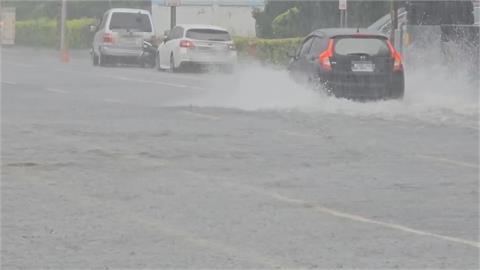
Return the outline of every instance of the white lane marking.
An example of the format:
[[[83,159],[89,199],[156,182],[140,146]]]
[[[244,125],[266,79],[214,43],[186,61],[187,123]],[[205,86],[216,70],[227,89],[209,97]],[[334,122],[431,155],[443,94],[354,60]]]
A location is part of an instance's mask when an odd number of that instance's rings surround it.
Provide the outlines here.
[[[160,85],[181,88],[193,88],[201,90],[207,90],[204,88],[202,88],[194,86],[190,86],[182,84],[172,83],[154,80],[148,80],[132,78],[118,76],[104,75],[102,77],[110,78],[120,80],[133,82],[144,83]]]
[[[206,238],[200,235],[187,230],[183,230],[177,226],[172,226],[163,222],[163,220],[154,218],[140,214],[138,211],[122,206],[118,203],[110,204],[104,200],[93,196],[83,195],[77,192],[70,192],[73,190],[63,188],[59,185],[41,185],[42,181],[38,181],[38,179],[31,178],[26,180],[47,192],[58,194],[66,194],[67,201],[77,204],[82,207],[98,209],[99,204],[107,208],[105,209],[110,209],[109,213],[114,217],[120,220],[122,224],[140,224],[149,229],[162,234],[178,239],[184,243],[189,244],[198,248],[207,249],[239,259],[257,263],[264,265],[271,269],[292,269],[292,267],[284,267],[288,262],[280,262],[284,257],[277,257],[273,258],[268,256],[264,256],[253,250],[245,249],[241,249],[235,246],[215,240],[210,237]]]
[[[438,162],[446,163],[449,164],[454,165],[471,168],[479,168],[479,165],[477,164],[454,160],[441,157],[432,156],[428,155],[424,155],[420,154],[422,155],[415,155],[420,158]]]
[[[199,77],[202,75],[196,76],[191,76],[183,74],[173,73],[163,71],[161,72],[155,69],[152,69],[150,73],[154,73],[164,77],[173,78],[184,79],[202,81],[208,80],[211,78],[203,77]],[[126,69],[129,73],[132,72],[145,75],[146,73],[146,71],[135,69],[129,68],[131,69]]]
[[[45,92],[46,91],[54,93],[63,94],[67,94],[70,92],[65,90],[53,88],[45,88]]]
[[[2,83],[10,85],[17,85],[17,83],[12,81],[2,81]]]
[[[287,130],[283,130],[279,132],[285,135],[297,137],[310,138],[317,138],[319,137],[311,134],[309,134],[293,131]]]
[[[108,103],[117,104],[123,104],[127,103],[126,100],[119,99],[115,99],[108,98],[104,99],[104,102]]]
[[[221,119],[221,117],[213,115],[201,113],[199,113],[188,111],[183,111],[184,114],[186,114],[199,118],[211,120],[216,120],[214,121]]]
[[[393,223],[384,222],[357,215],[339,211],[334,209],[311,203],[298,199],[288,197],[275,192],[268,191],[251,186],[247,186],[230,183],[225,184],[246,189],[247,189],[260,194],[271,197],[279,201],[300,206],[306,207],[315,211],[325,214],[349,220],[357,222],[366,223],[407,233],[423,236],[431,237],[449,242],[457,243],[477,248],[480,248],[480,243],[474,241],[458,238],[415,229],[405,226]]]
[[[5,63],[9,65],[12,65],[20,67],[33,68],[37,66],[34,65],[21,63],[9,61],[3,61],[3,63]]]

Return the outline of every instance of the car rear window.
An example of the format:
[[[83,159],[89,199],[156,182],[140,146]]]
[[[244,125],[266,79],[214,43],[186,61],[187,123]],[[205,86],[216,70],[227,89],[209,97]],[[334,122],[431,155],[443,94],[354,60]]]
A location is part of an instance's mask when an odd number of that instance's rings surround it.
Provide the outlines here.
[[[116,12],[112,14],[110,25],[110,30],[122,29],[126,29],[131,31],[146,32],[152,32],[152,28],[149,16],[147,14],[135,13],[120,12]]]
[[[230,35],[228,32],[220,30],[206,29],[191,29],[187,31],[186,36],[188,38],[200,40],[217,41],[230,41],[231,39]]]
[[[371,56],[390,56],[390,51],[388,46],[386,40],[377,38],[352,38],[348,37],[346,38],[341,38],[337,39],[335,45],[334,50],[335,54],[340,55],[364,54],[367,54]]]

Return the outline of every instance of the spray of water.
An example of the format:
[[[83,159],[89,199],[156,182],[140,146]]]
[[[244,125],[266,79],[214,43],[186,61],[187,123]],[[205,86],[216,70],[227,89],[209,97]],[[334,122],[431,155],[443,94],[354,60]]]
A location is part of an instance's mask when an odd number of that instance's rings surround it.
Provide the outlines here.
[[[463,66],[449,66],[440,61],[438,55],[429,56],[423,55],[428,61],[419,60],[406,65],[406,85],[405,96],[403,100],[396,100],[365,102],[357,102],[323,95],[296,83],[291,79],[287,71],[263,66],[257,63],[240,66],[235,74],[215,76],[208,84],[208,91],[195,99],[187,101],[188,105],[198,106],[230,108],[253,111],[258,110],[295,110],[307,113],[315,113],[344,114],[352,116],[378,117],[385,119],[413,119],[434,122],[461,122],[470,126],[478,126],[479,91],[469,83],[468,68]],[[440,54],[438,50],[430,50],[428,54]]]

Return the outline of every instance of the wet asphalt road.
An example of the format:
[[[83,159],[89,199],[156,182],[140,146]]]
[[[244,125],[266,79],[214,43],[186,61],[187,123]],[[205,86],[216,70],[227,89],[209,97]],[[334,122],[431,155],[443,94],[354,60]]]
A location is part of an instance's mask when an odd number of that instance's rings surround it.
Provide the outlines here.
[[[478,115],[442,122],[346,114],[339,112],[308,112],[296,110],[245,110],[223,106],[198,106],[184,101],[203,96],[217,79],[239,84],[234,75],[216,74],[173,74],[133,67],[100,68],[91,66],[86,51],[74,52],[70,64],[60,64],[54,52],[3,48],[1,61],[2,89],[1,111],[2,129],[1,215],[2,269],[75,268],[360,268],[479,268]]]

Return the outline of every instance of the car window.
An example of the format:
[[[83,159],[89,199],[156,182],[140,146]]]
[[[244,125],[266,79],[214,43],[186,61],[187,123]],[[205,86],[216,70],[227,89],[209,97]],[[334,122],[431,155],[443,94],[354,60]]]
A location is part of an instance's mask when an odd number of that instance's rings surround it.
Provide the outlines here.
[[[167,40],[171,40],[174,39],[175,32],[177,28],[178,27],[173,27],[175,28],[171,29],[169,33],[168,32]]]
[[[317,55],[326,50],[328,44],[325,38],[315,37],[313,41],[312,46],[310,50],[310,54],[315,55]]]
[[[136,13],[120,12],[116,12],[112,14],[110,22],[110,29],[112,30],[121,29],[125,29],[133,31],[144,32],[152,32],[152,28],[149,16],[146,14]]]
[[[373,56],[389,56],[390,52],[389,48],[385,40],[377,38],[355,38],[341,38],[337,39],[334,48],[334,53],[338,55],[363,54],[367,54]]]
[[[300,51],[300,56],[304,56],[308,54],[310,50],[313,40],[313,38],[311,38],[304,42],[304,43]]]
[[[183,37],[183,33],[184,31],[183,27],[177,27],[175,35],[175,39],[179,39]]]
[[[226,31],[210,29],[188,29],[186,33],[186,37],[189,38],[198,40],[219,41],[230,41],[231,39],[230,34]]]

